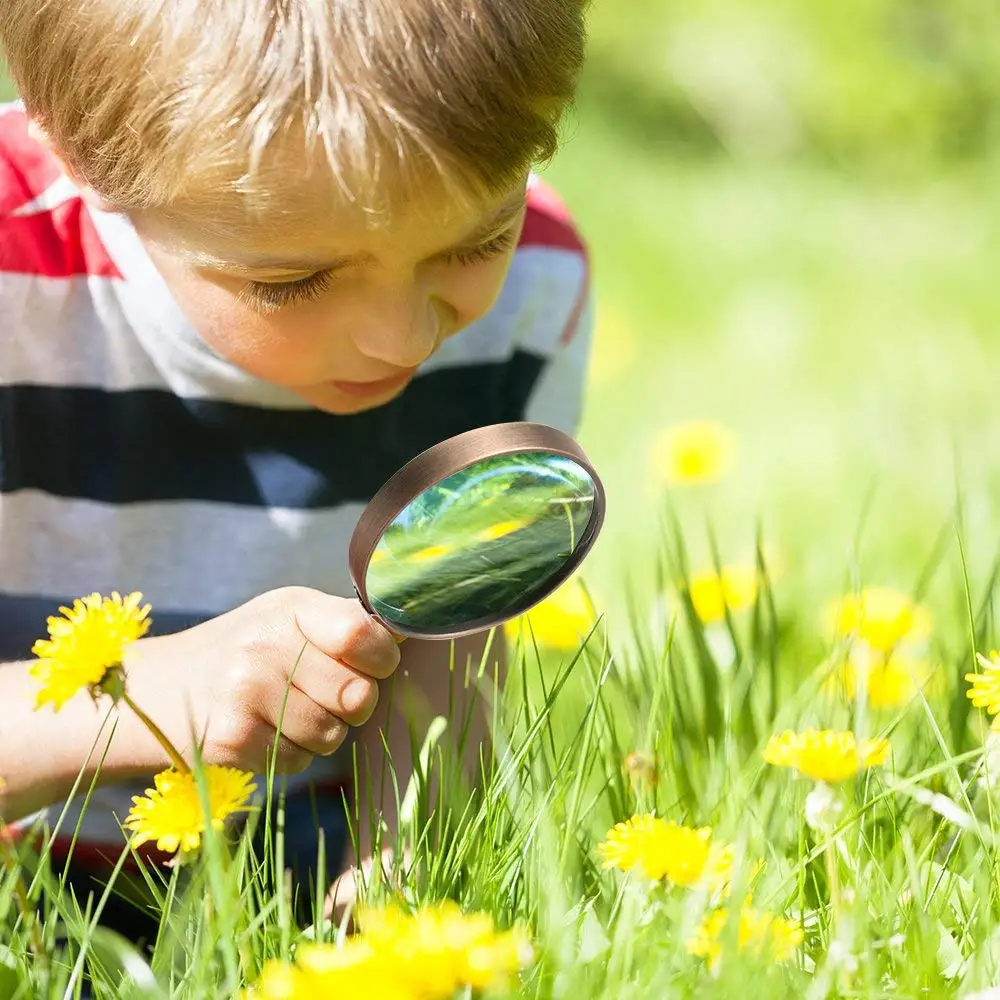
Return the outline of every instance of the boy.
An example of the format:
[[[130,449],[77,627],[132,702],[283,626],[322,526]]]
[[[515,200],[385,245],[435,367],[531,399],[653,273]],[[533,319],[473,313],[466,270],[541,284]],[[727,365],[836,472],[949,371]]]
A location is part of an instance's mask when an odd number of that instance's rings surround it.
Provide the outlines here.
[[[448,644],[408,642],[401,649],[348,595],[347,542],[362,506],[397,467],[439,440],[476,426],[514,419],[535,419],[572,431],[578,418],[589,328],[586,255],[563,209],[528,173],[532,164],[550,154],[583,57],[583,0],[45,0],[3,0],[0,33],[23,103],[0,114],[0,300],[6,329],[0,353],[0,774],[0,817],[25,824],[41,809],[53,820],[99,734],[103,711],[79,696],[60,712],[32,711],[26,654],[55,608],[89,592],[144,591],[158,635],[138,642],[125,662],[131,694],[188,754],[191,706],[206,761],[263,770],[291,670],[304,646],[283,720],[278,770],[289,774],[291,862],[302,870],[316,858],[315,821],[327,827],[337,865],[346,859],[333,788],[349,767],[344,737],[356,725],[360,760],[380,761],[385,710],[377,714],[378,683],[397,672],[395,701],[422,709],[421,719],[449,711]],[[54,849],[57,858],[79,825],[73,870],[103,871],[123,846],[119,822],[152,773],[169,764],[158,745],[123,711],[86,814],[71,806]],[[401,784],[409,779],[406,722],[388,728]],[[459,643],[455,662],[481,655],[483,636]],[[390,794],[360,807],[382,809],[391,836],[395,820]],[[107,740],[103,736],[84,773],[90,779]]]

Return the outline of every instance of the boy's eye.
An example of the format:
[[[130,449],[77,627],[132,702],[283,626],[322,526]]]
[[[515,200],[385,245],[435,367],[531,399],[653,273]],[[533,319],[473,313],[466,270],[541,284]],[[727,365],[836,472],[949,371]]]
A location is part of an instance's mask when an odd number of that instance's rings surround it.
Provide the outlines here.
[[[273,282],[251,281],[246,284],[238,297],[252,308],[262,312],[272,312],[299,302],[316,300],[330,288],[335,276],[331,271],[320,271],[306,277],[287,282]],[[510,250],[513,246],[515,229],[511,229],[476,247],[452,251],[445,255],[446,260],[470,265],[494,258]]]
[[[331,271],[320,271],[306,277],[287,282],[270,282],[250,281],[242,288],[239,298],[258,311],[267,312],[274,311],[298,302],[315,300],[328,290],[334,278]]]
[[[512,248],[514,241],[515,227],[511,228],[483,244],[472,248],[453,251],[446,255],[446,259],[464,264],[473,264],[491,259],[504,253]]]

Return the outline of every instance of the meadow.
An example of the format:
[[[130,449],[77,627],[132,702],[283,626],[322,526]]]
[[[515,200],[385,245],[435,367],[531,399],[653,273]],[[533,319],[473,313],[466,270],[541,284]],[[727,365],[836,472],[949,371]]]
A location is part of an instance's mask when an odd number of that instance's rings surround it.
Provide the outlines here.
[[[43,856],[8,854],[0,881],[0,1000],[79,995],[86,977],[95,996],[195,998],[238,994],[294,1000],[364,991],[401,1000],[478,996],[605,999],[690,997],[969,998],[1000,986],[1000,872],[997,853],[999,758],[986,707],[1000,705],[996,662],[1000,449],[994,429],[1000,243],[993,38],[989,17],[973,3],[910,5],[882,0],[851,0],[834,15],[778,0],[713,0],[686,7],[660,0],[594,6],[591,60],[562,153],[545,172],[571,207],[591,248],[598,317],[581,441],[606,483],[609,508],[604,534],[578,582],[509,631],[513,659],[509,688],[493,707],[497,757],[477,798],[449,794],[450,762],[439,747],[446,721],[419,735],[425,772],[399,794],[407,862],[368,886],[359,937],[315,914],[301,927],[281,886],[281,837],[265,859],[209,829],[189,863],[147,884],[163,926],[154,950],[145,954],[98,926],[100,899],[81,913]]]

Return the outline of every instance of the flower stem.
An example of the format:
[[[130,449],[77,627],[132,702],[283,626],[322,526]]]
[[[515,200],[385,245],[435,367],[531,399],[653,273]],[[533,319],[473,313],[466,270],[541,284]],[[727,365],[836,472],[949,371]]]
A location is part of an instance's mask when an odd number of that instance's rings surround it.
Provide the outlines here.
[[[841,922],[841,897],[836,846],[836,840],[831,836],[827,841],[824,850],[832,917],[835,934]]]
[[[122,692],[122,699],[147,728],[165,750],[175,768],[181,773],[190,773],[190,768],[168,738],[163,732],[143,710],[139,708],[127,692]]]

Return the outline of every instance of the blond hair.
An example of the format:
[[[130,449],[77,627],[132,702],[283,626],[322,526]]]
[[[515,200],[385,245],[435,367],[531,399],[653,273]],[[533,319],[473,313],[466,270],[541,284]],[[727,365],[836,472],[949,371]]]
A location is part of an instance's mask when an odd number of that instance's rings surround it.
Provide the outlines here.
[[[0,32],[11,74],[29,111],[73,172],[121,211],[211,206],[224,192],[246,207],[280,200],[319,165],[329,169],[341,192],[357,203],[378,208],[387,188],[406,191],[430,181],[476,196],[505,190],[556,149],[559,120],[573,93],[583,56],[585,0],[2,0]]]

